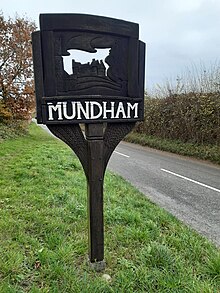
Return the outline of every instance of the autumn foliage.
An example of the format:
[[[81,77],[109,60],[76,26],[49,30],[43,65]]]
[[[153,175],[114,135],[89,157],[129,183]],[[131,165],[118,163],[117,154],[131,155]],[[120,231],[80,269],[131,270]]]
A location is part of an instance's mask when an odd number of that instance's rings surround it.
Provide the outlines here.
[[[35,24],[31,21],[25,18],[21,18],[17,16],[13,19],[11,18],[5,19],[2,12],[0,15],[0,122],[7,120],[26,120],[30,119],[34,108],[34,95],[33,74],[32,61],[31,38],[31,32],[35,30]]]

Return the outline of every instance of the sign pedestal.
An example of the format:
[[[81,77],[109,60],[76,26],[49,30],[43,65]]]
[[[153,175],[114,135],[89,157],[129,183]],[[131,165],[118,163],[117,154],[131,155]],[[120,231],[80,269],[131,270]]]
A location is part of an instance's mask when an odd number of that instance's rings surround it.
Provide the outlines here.
[[[88,216],[89,238],[89,261],[92,268],[97,271],[101,271],[105,269],[104,252],[104,231],[103,208],[103,187],[105,170],[112,153],[118,144],[124,137],[128,133],[131,131],[135,124],[136,123],[109,123],[105,128],[103,123],[99,123],[95,124],[89,124],[85,125],[85,138],[78,124],[66,125],[46,125],[52,133],[71,147],[71,148],[76,154],[82,164],[87,180],[88,189],[87,193],[88,197]]]

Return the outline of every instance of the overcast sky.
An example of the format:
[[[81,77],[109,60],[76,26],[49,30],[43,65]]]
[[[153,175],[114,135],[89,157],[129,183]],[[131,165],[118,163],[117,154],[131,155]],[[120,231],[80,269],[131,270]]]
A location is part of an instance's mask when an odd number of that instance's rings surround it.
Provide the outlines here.
[[[21,16],[25,15],[35,21],[38,26],[39,13],[81,13],[98,15],[122,19],[138,23],[140,28],[140,39],[147,44],[146,65],[146,88],[150,88],[157,83],[161,84],[167,79],[173,78],[185,71],[187,67],[194,65],[200,67],[201,62],[208,67],[219,61],[220,47],[220,0],[116,0],[62,0],[1,0],[1,4],[0,8],[6,16],[14,17],[16,12]]]

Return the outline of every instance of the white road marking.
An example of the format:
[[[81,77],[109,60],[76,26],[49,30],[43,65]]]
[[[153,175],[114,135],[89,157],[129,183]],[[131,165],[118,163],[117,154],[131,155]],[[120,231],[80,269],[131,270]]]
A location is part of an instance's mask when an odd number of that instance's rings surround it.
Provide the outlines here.
[[[184,176],[178,174],[165,169],[161,169],[161,171],[163,171],[167,173],[171,174],[178,177],[189,181],[197,184],[210,189],[220,193],[220,190],[218,189],[205,184],[194,180]]]
[[[124,156],[124,157],[129,158],[130,156],[124,154],[116,151],[113,152],[119,155]]]

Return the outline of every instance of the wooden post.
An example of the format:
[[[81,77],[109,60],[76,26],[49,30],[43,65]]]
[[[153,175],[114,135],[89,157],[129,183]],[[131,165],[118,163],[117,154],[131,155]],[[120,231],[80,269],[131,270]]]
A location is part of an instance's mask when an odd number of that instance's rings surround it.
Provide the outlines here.
[[[81,162],[87,179],[88,191],[88,215],[89,237],[89,260],[93,268],[97,271],[105,269],[104,254],[103,195],[103,185],[105,169],[112,153],[118,144],[133,127],[136,121],[144,120],[144,76],[145,44],[139,40],[139,28],[138,24],[116,19],[92,15],[72,14],[40,14],[40,32],[34,32],[32,36],[35,83],[37,106],[37,122],[48,126],[51,132],[71,147]],[[76,60],[78,68],[77,73],[68,74],[64,69],[63,56],[67,54],[70,49],[93,53],[97,49],[110,48],[109,53],[105,59],[109,67],[107,69],[101,59],[86,65]],[[85,137],[80,127],[80,123],[85,124]]]
[[[103,209],[103,189],[104,169],[103,146],[104,146],[103,139],[103,123],[99,124],[87,124],[85,130],[86,138],[88,142],[88,160],[89,164],[88,169],[88,176],[87,180],[88,188],[88,208],[89,242],[89,259],[95,270],[102,270],[105,268],[104,255],[104,232]]]

